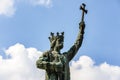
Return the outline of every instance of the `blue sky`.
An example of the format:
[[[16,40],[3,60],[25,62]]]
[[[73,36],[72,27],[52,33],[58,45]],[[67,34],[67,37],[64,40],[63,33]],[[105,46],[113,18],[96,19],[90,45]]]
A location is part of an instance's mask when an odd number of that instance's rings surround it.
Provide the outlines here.
[[[6,15],[0,8],[0,55],[2,55],[5,59],[4,49],[7,49],[8,47],[13,45],[17,43],[21,43],[22,44],[26,47],[34,47],[43,52],[44,51],[49,49],[49,42],[48,38],[50,32],[55,32],[53,33],[65,31],[65,39],[64,48],[61,52],[67,51],[73,44],[77,36],[77,35],[79,28],[79,23],[81,19],[81,12],[79,9],[79,7],[83,2],[87,4],[86,9],[88,9],[88,13],[85,17],[85,21],[86,25],[84,39],[82,46],[79,51],[77,55],[75,56],[74,60],[78,60],[78,59],[81,55],[85,55],[89,56],[94,60],[95,60],[97,65],[103,62],[106,62],[112,65],[118,65],[120,66],[120,37],[119,38],[120,30],[120,15],[119,17],[120,11],[120,1],[118,0],[98,0],[100,1],[92,0],[47,0],[51,2],[47,3],[43,2],[44,3],[37,3],[37,0],[31,0],[31,3],[29,0],[23,1],[25,0],[10,0],[14,2],[15,3],[11,4],[7,10],[4,10],[8,12],[7,13]],[[12,10],[8,10],[8,9],[12,8]]]

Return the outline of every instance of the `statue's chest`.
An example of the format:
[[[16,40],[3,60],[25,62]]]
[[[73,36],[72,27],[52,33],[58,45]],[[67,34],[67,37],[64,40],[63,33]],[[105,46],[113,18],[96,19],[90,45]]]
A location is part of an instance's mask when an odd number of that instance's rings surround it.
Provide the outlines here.
[[[51,60],[49,61],[54,62],[58,62],[59,60],[60,54],[58,52],[54,51],[52,51],[50,57]]]

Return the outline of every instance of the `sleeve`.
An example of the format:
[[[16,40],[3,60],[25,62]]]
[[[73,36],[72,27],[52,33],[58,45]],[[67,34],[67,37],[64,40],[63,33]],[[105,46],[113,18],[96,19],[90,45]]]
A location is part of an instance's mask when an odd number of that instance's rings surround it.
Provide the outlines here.
[[[69,62],[74,56],[75,56],[82,44],[83,40],[84,30],[85,26],[84,22],[81,22],[79,25],[80,30],[78,34],[77,38],[73,46],[69,49],[67,53],[67,58]]]

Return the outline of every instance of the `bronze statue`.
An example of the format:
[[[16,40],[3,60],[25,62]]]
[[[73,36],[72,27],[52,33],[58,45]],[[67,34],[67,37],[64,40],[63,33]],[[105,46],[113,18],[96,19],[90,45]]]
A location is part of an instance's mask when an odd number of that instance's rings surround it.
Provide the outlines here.
[[[84,31],[85,27],[84,18],[84,12],[87,13],[87,10],[85,10],[85,5],[84,2],[80,8],[83,12],[82,15],[82,19],[79,25],[80,30],[79,31],[77,38],[74,44],[68,51],[61,54],[60,50],[63,48],[64,36],[64,32],[60,33],[57,32],[57,33],[55,36],[54,33],[51,32],[51,36],[49,37],[50,43],[50,50],[47,51],[43,53],[43,55],[38,58],[40,59],[36,61],[37,68],[44,69],[46,71],[46,75],[45,80],[70,80],[70,74],[69,63],[76,54],[78,51],[82,43],[83,39]]]

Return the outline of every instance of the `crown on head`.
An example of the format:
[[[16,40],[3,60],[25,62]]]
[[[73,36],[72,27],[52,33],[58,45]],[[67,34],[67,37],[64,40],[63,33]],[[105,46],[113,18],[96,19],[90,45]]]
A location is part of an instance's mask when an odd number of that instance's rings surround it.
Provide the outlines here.
[[[55,37],[54,33],[51,32],[50,35],[50,37],[48,37],[51,43],[54,41],[59,40],[63,41],[64,39],[64,32],[61,32],[61,34],[58,32],[57,32]]]

